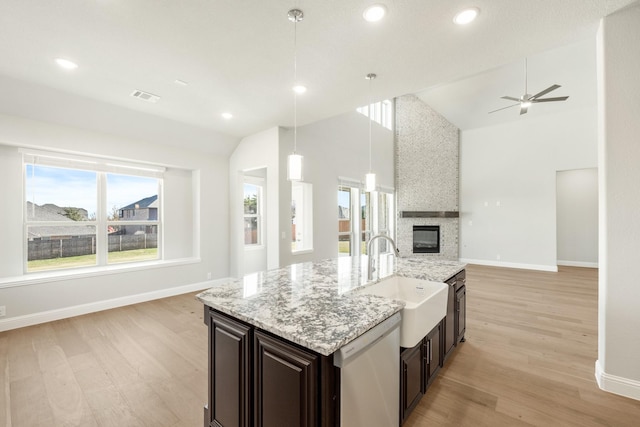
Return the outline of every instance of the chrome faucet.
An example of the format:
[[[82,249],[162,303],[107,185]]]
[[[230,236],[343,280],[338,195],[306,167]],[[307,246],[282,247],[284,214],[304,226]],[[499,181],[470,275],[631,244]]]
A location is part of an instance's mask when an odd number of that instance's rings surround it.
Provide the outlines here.
[[[382,238],[388,241],[391,245],[393,249],[393,254],[397,257],[399,252],[393,239],[387,235],[383,234],[379,234],[371,237],[367,244],[368,265],[367,274],[367,280],[369,281],[373,279],[373,262],[372,249],[374,240],[379,239],[377,238]]]

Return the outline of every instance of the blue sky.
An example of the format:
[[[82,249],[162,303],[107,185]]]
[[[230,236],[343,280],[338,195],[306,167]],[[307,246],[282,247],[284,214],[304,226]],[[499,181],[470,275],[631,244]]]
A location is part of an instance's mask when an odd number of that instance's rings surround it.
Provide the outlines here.
[[[86,209],[89,215],[97,213],[97,181],[96,172],[41,166],[35,166],[28,164],[26,170],[26,199],[38,205],[50,203],[63,207],[76,207]],[[114,206],[118,208],[125,206],[146,197],[158,194],[158,179],[152,178],[113,174],[107,174],[107,203],[106,208],[107,214],[111,213]]]

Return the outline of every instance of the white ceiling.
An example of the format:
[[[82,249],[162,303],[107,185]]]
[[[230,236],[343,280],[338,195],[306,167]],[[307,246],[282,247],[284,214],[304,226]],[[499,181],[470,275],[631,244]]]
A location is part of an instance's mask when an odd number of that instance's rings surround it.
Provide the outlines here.
[[[421,99],[445,117],[460,129],[465,130],[519,120],[526,120],[549,114],[555,114],[574,109],[593,108],[597,105],[596,45],[595,36],[586,40],[527,57],[527,86],[529,94],[535,94],[554,84],[562,86],[541,98],[551,97],[570,96],[566,101],[560,102],[532,104],[525,115],[520,115],[520,109],[516,106],[491,113],[491,111],[517,104],[516,102],[501,99],[502,96],[521,97],[525,92],[525,62],[524,58],[506,65],[455,81],[434,86],[416,94]]]
[[[379,74],[372,87],[376,100],[432,89],[420,94],[462,128],[477,126],[479,113],[504,106],[501,95],[519,96],[523,89],[522,57],[529,56],[529,87],[535,91],[556,82],[564,86],[553,94],[572,96],[567,103],[581,100],[569,66],[571,61],[558,54],[556,60],[546,60],[542,52],[566,46],[593,39],[600,18],[634,1],[628,0],[218,0],[60,0],[54,1],[0,0],[0,75],[11,81],[18,80],[118,106],[236,138],[278,125],[289,126],[293,123],[293,24],[287,20],[287,11],[295,5],[303,10],[306,18],[298,25],[298,77],[310,89],[298,100],[298,124],[309,123],[348,111],[367,103],[369,92],[365,75],[371,71]],[[381,23],[371,24],[362,20],[362,9],[374,2],[386,3],[389,13]],[[453,25],[452,16],[469,4],[482,9],[478,20],[465,28]],[[163,97],[157,104],[146,103],[128,95],[137,88]],[[80,68],[71,72],[59,69],[52,60],[60,56],[77,62]],[[230,122],[220,119],[222,111],[231,111],[235,116]],[[508,110],[495,114],[496,119],[516,112]],[[451,97],[443,90],[448,82],[457,82],[450,87]],[[176,78],[190,83],[187,87],[174,84]],[[0,100],[0,111],[11,109]],[[483,72],[509,64],[493,73]]]

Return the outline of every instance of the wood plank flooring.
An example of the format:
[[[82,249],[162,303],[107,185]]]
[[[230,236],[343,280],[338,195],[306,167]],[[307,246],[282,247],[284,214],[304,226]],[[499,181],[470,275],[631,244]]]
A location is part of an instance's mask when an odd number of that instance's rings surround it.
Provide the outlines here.
[[[563,267],[559,273],[550,273],[476,266],[467,268],[467,341],[458,348],[404,426],[640,426],[640,402],[603,392],[597,388],[594,377],[594,363],[597,357],[597,270]],[[207,332],[202,320],[202,308],[193,293],[26,328],[0,333],[0,427],[66,426],[202,426],[202,408],[206,400]]]
[[[597,269],[561,267],[558,273],[541,272],[470,265],[467,269],[467,317],[466,342],[460,345],[403,427],[437,426],[640,426],[640,402],[601,391],[597,386],[594,375],[597,352]]]
[[[14,427],[63,426],[111,426],[118,427],[141,426],[203,426],[203,407],[207,399],[207,335],[202,306],[192,293],[16,330],[0,333],[0,426]]]

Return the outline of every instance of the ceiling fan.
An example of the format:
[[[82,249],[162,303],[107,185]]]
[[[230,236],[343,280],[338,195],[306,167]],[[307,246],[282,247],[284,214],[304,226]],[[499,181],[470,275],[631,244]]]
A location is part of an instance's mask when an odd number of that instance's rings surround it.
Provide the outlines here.
[[[555,84],[533,95],[528,94],[527,85],[527,61],[525,57],[525,88],[524,95],[518,98],[509,96],[504,96],[500,98],[513,101],[517,101],[517,103],[495,110],[489,112],[489,114],[519,105],[520,107],[520,115],[527,113],[528,109],[532,103],[549,102],[564,101],[568,99],[568,96],[547,98],[539,98],[542,96],[561,87],[560,85]]]

